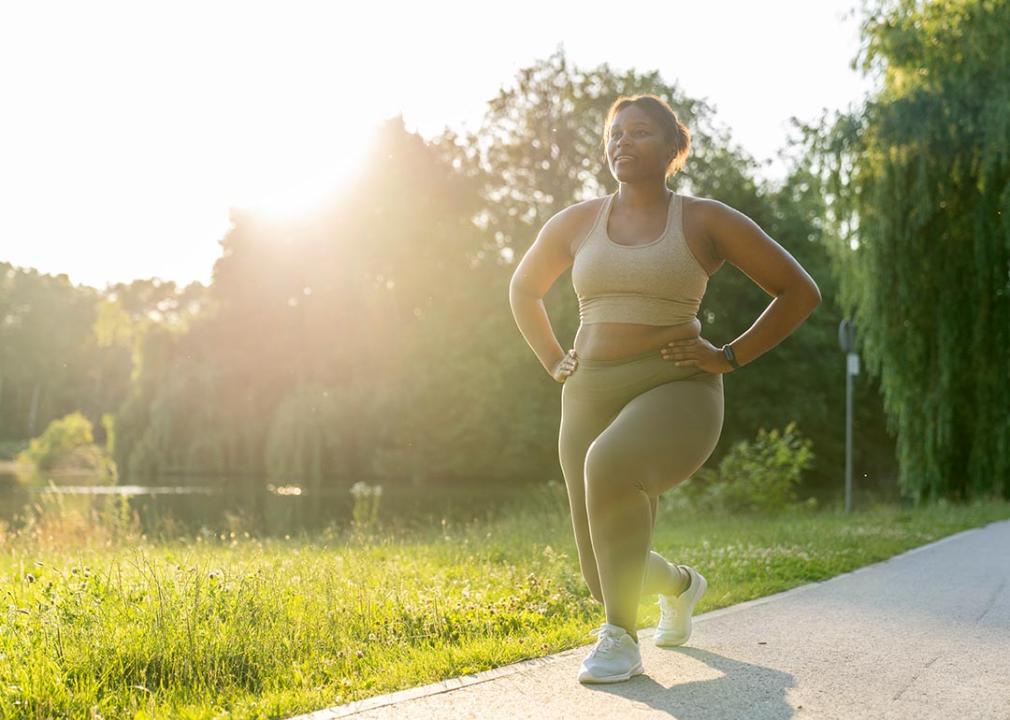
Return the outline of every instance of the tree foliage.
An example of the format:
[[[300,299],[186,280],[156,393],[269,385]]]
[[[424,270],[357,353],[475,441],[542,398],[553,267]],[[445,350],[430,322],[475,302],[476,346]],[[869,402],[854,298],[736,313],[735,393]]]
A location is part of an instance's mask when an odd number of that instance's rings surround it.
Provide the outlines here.
[[[168,475],[230,484],[252,496],[266,483],[298,482],[314,493],[330,483],[376,482],[425,484],[445,480],[502,484],[560,478],[556,444],[561,388],[543,370],[516,329],[507,299],[511,273],[547,218],[569,204],[616,189],[601,147],[605,112],[617,95],[653,92],[666,98],[692,130],[692,153],[684,170],[670,181],[676,191],[719,200],[746,213],[796,257],[818,282],[826,302],[793,336],[751,366],[726,377],[727,413],[722,439],[711,462],[760,427],[795,423],[813,443],[818,461],[802,491],[830,494],[841,485],[844,366],[834,333],[841,316],[828,242],[825,180],[803,139],[786,183],[776,186],[758,180],[758,163],[736,146],[709,106],[653,73],[615,72],[608,66],[577,69],[559,51],[525,69],[490,102],[481,130],[464,138],[448,130],[430,141],[406,131],[399,117],[381,126],[357,178],[304,217],[282,219],[235,207],[209,287],[140,280],[86,296],[88,337],[73,341],[101,356],[85,358],[121,383],[94,411],[116,410],[114,453],[123,480]],[[700,312],[705,338],[720,345],[747,329],[771,300],[742,273],[728,264],[712,278]],[[856,465],[886,478],[892,449],[874,386],[866,386]],[[544,298],[560,343],[569,348],[578,324],[577,303],[567,271]],[[19,398],[35,377],[32,368],[5,354],[1,370],[17,363]],[[0,292],[0,310],[19,306]]]
[[[840,281],[840,303],[855,317],[869,370],[879,376],[889,425],[896,436],[902,491],[917,500],[962,499],[993,493],[1010,495],[1010,277],[1010,4],[983,0],[881,2],[867,12],[863,26],[864,45],[858,63],[881,78],[883,87],[863,107],[835,118],[809,143],[832,202],[826,217],[833,227],[833,266]]]

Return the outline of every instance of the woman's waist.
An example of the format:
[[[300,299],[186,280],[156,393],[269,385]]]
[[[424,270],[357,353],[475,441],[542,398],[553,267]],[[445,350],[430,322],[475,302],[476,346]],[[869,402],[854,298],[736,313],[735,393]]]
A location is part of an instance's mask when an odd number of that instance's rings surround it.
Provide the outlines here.
[[[673,326],[688,322],[697,315],[700,305],[700,298],[680,297],[664,297],[633,293],[608,293],[587,297],[579,296],[579,319],[584,323],[645,324],[650,325]]]
[[[701,322],[696,316],[692,320],[674,325],[650,325],[635,323],[604,322],[580,325],[575,337],[574,348],[579,358],[597,360],[615,360],[640,354],[653,350],[659,351],[662,346],[671,341],[701,335]]]

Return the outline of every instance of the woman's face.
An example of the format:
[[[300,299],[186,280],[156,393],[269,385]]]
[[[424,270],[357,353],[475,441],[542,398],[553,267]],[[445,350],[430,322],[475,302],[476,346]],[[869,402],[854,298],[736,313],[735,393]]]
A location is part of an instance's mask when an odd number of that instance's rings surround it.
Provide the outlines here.
[[[612,173],[617,180],[627,182],[639,179],[657,176],[665,179],[667,166],[674,153],[674,145],[665,141],[661,128],[645,111],[632,104],[624,107],[615,115],[612,121],[607,148],[608,162]]]

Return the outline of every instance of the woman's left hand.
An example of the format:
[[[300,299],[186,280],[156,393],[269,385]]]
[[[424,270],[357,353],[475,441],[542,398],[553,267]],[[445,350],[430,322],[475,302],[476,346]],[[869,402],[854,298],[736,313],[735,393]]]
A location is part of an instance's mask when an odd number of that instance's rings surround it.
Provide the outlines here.
[[[727,373],[733,370],[732,366],[723,354],[721,348],[716,347],[700,336],[685,338],[671,341],[660,349],[662,358],[672,360],[675,365],[684,367],[695,366],[704,371],[717,374]]]

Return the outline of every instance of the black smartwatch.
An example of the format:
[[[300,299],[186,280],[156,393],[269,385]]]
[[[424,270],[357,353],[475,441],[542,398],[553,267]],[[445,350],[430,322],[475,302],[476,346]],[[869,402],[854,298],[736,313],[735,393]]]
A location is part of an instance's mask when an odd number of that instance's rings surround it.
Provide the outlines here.
[[[723,355],[734,369],[740,369],[740,365],[738,364],[736,359],[735,354],[730,344],[725,344],[722,348]]]

